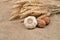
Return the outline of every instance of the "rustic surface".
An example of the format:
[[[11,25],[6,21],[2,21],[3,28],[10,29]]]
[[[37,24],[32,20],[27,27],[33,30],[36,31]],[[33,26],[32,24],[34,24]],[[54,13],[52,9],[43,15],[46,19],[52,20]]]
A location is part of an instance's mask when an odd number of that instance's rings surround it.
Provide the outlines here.
[[[14,3],[16,0],[11,0],[13,1],[5,2],[0,1],[0,40],[59,40],[60,36],[60,17],[59,19],[60,15],[60,14],[51,16],[51,22],[47,27],[43,28],[36,28],[32,30],[29,30],[25,28],[23,24],[20,24],[18,20],[20,19],[12,21],[8,21],[9,18],[12,10],[11,7]],[[47,0],[45,0],[45,1],[46,1]]]

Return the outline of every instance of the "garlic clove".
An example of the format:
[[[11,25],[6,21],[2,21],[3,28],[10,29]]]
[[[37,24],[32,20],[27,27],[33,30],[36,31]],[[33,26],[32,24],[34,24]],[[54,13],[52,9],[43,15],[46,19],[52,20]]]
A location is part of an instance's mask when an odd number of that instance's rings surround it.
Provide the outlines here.
[[[35,17],[34,16],[30,16],[24,19],[24,24],[26,28],[31,29],[35,28],[37,24],[37,21]]]

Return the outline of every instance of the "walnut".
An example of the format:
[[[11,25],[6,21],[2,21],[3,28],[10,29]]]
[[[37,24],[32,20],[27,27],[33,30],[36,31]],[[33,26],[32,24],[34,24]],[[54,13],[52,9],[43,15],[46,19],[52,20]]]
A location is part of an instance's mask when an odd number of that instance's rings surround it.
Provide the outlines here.
[[[43,20],[46,22],[47,26],[50,22],[50,18],[48,17],[44,17]]]
[[[40,19],[38,20],[37,21],[39,29],[40,28],[44,28],[46,26],[46,22],[44,20]]]

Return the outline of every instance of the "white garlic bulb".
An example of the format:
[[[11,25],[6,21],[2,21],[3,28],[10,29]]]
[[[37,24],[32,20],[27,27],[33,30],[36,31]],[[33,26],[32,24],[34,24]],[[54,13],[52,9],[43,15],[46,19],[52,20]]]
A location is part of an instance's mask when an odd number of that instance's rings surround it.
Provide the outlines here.
[[[36,27],[37,23],[37,21],[35,17],[34,16],[30,16],[24,19],[24,23],[25,27],[31,29]]]

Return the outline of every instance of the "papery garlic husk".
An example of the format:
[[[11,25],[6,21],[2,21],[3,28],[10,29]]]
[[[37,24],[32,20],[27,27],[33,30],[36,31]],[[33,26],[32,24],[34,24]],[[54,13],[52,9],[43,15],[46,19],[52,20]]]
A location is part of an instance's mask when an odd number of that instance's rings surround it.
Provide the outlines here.
[[[31,29],[35,28],[37,24],[37,19],[33,16],[28,16],[28,17],[24,19],[24,24],[26,28]]]

